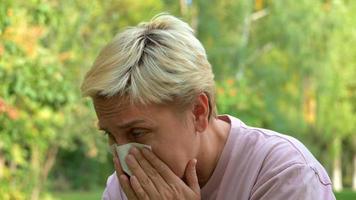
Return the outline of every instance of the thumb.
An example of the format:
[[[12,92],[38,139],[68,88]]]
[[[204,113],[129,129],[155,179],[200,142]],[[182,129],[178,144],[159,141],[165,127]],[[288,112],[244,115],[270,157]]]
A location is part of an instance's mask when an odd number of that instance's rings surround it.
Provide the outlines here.
[[[185,171],[185,178],[188,185],[194,192],[194,193],[199,194],[200,192],[200,188],[197,175],[196,168],[197,160],[195,159],[193,159],[189,161]]]

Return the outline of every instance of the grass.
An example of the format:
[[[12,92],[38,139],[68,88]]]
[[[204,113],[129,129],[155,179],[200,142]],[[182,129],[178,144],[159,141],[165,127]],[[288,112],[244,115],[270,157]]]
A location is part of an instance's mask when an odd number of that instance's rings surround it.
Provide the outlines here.
[[[335,192],[335,195],[337,200],[355,200],[356,198],[356,192],[349,190],[344,190],[346,191],[339,192]]]
[[[53,197],[54,197],[58,200],[100,200],[102,195],[103,190],[98,190],[100,191],[75,191],[61,192],[57,192],[53,193]]]
[[[53,195],[56,199],[61,200],[100,200],[103,191],[101,190],[97,191],[80,191],[60,192],[53,193]],[[351,190],[346,190],[344,191],[335,193],[336,197],[337,200],[356,200],[356,192],[350,191]]]

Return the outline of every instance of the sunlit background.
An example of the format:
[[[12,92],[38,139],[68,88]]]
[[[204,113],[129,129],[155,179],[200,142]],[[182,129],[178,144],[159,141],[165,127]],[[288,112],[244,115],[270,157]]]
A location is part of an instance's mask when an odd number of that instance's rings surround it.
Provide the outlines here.
[[[196,35],[205,47],[216,76],[218,106],[219,112],[236,116],[250,125],[272,129],[296,137],[306,145],[324,166],[332,179],[338,199],[356,199],[356,7],[356,1],[350,0],[157,0],[0,0],[0,199],[8,200],[69,199],[100,199],[107,177],[113,172],[112,159],[107,151],[106,138],[96,128],[96,120],[90,100],[81,98],[79,87],[84,74],[91,65],[99,51],[117,33],[127,27],[148,20],[158,13],[167,12],[186,20],[196,31]]]

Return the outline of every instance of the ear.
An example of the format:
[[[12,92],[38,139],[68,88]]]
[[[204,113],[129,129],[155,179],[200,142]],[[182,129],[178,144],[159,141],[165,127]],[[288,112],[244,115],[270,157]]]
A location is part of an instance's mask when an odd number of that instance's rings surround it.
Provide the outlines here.
[[[202,93],[198,95],[194,103],[193,108],[194,122],[195,130],[198,132],[203,132],[208,127],[209,119],[209,100],[208,96],[204,93]]]

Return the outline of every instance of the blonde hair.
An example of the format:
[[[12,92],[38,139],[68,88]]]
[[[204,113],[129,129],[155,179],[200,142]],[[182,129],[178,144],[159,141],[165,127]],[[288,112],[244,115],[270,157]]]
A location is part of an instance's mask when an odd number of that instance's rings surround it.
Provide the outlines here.
[[[180,105],[185,106],[189,105],[193,102],[197,95],[203,92],[209,97],[210,114],[215,117],[216,116],[214,75],[213,75],[210,63],[208,62],[205,50],[199,40],[194,36],[192,28],[186,23],[170,15],[162,14],[155,17],[149,22],[141,23],[134,27],[130,27],[120,33],[106,46],[101,51],[97,57],[92,67],[87,73],[82,84],[81,89],[83,95],[92,97],[101,96],[110,97],[116,95],[128,97],[132,102],[142,104],[176,102]]]

